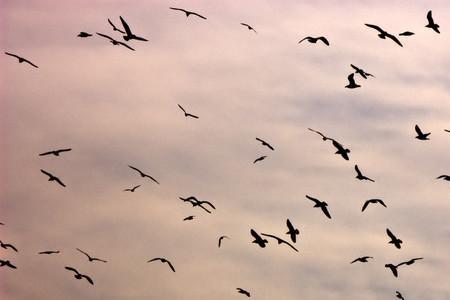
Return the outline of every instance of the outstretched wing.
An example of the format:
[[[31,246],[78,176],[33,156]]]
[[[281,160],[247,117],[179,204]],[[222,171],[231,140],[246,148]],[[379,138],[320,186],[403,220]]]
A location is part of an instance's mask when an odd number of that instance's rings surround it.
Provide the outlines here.
[[[199,14],[194,12],[189,12],[192,14],[206,20],[207,18]]]
[[[100,33],[96,32],[96,34],[103,37],[108,39],[112,41],[116,41],[114,39],[107,35]]]
[[[83,277],[92,285],[94,285],[94,282],[93,281],[89,276],[85,275],[80,275]]]
[[[432,15],[432,11],[430,10],[427,14],[427,19],[429,23],[430,24],[434,24],[434,21]]]
[[[331,216],[326,206],[321,206],[321,208],[324,214],[330,219],[331,219]]]
[[[57,177],[55,177],[55,181],[61,185],[61,186],[66,187],[66,185]]]
[[[359,168],[356,164],[355,166],[355,171],[357,172],[358,176],[363,176],[359,169]]]
[[[392,240],[396,240],[397,238],[387,227],[386,232],[387,234]]]
[[[53,175],[42,169],[40,171],[44,174],[50,177],[53,177]]]
[[[133,51],[134,51],[136,50],[125,43],[121,42],[117,42],[121,45],[124,46],[129,49]]]
[[[67,270],[75,272],[76,274],[80,274],[79,273],[75,268],[66,266],[65,269],[67,269]]]
[[[368,201],[364,201],[366,202],[364,203],[362,208],[362,212],[367,208],[370,202],[370,200],[366,200]]]
[[[421,130],[417,124],[415,125],[415,129],[416,133],[420,136],[423,135],[422,131]]]
[[[381,28],[379,26],[365,23],[366,26],[376,30],[380,32],[381,33],[385,33],[385,31]]]
[[[322,36],[317,38],[322,41],[325,45],[329,46],[330,45],[329,42],[325,37]]]
[[[166,260],[167,263],[173,272],[175,272],[175,268],[174,267],[170,261]]]
[[[399,40],[398,39],[398,38],[393,35],[389,34],[386,34],[386,36],[392,40],[400,46],[403,47],[403,46]]]
[[[315,198],[311,197],[307,195],[306,194],[306,198],[314,202],[316,203],[314,204],[319,204],[321,201]]]
[[[120,19],[123,26],[125,30],[127,35],[130,36],[132,35],[132,33],[128,25],[122,17],[120,15]]]
[[[18,59],[22,58],[17,55],[12,53],[6,52],[4,52],[5,54],[16,58]]]

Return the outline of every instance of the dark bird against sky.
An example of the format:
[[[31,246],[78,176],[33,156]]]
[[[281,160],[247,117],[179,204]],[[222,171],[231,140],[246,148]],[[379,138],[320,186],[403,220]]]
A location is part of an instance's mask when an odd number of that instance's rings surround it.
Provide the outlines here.
[[[333,146],[338,150],[334,153],[341,155],[345,160],[349,160],[348,152],[349,154],[350,152],[350,150],[345,148],[344,146],[335,140],[332,140],[332,142]]]
[[[42,251],[37,254],[41,254],[48,255],[54,254],[58,254],[61,252],[58,250],[45,250],[47,251]]]
[[[180,8],[168,7],[173,10],[180,11],[184,12],[186,15],[186,17],[189,17],[190,15],[194,15],[198,17],[206,20],[207,18],[197,13]]]
[[[159,184],[159,182],[151,176],[143,172],[135,167],[128,165],[129,167],[130,168],[136,171],[140,174],[140,176],[144,178],[146,177],[150,179],[156,183]]]
[[[357,173],[357,174],[356,178],[360,180],[369,180],[367,181],[375,182],[374,180],[370,178],[363,175],[362,173],[359,169],[358,165],[355,165],[355,170]]]
[[[158,260],[162,263],[167,263],[170,268],[174,273],[175,271],[175,269],[171,262],[165,258],[161,258],[157,257],[157,258],[149,259],[151,260],[147,261],[147,263],[150,262],[158,261]]]
[[[299,41],[298,43],[300,43],[305,40],[311,43],[317,43],[317,41],[321,41],[322,42],[327,46],[331,45],[330,44],[328,40],[324,37],[323,36],[315,37],[307,36]]]
[[[262,238],[255,230],[251,229],[250,232],[254,239],[252,242],[258,244],[261,248],[265,248],[266,247],[265,243],[266,245],[268,242],[267,240]]]
[[[14,57],[18,59],[19,63],[21,63],[25,62],[36,68],[40,68],[38,66],[34,64],[30,61],[29,60],[12,53],[7,52],[3,52],[7,55]]]
[[[14,265],[8,260],[6,260],[0,259],[0,267],[4,267],[5,266],[13,269],[17,269],[18,268]]]
[[[191,117],[196,119],[200,118],[197,116],[186,112],[186,111],[179,103],[178,106],[184,113],[184,116],[187,117]]]
[[[220,238],[219,236],[218,244],[218,248],[222,247],[221,246],[222,240],[226,238],[227,239],[231,239],[227,236],[221,236]]]
[[[286,232],[290,237],[292,241],[292,242],[296,243],[297,235],[299,235],[299,230],[296,228],[294,226],[288,218],[286,222],[288,228],[288,232]]]
[[[48,181],[54,181],[61,185],[61,186],[66,187],[66,185],[57,177],[46,171],[42,169],[40,171],[44,174],[48,176],[49,177]]]
[[[432,15],[432,11],[431,10],[427,13],[427,17],[428,23],[425,27],[433,29],[436,33],[440,33],[439,28],[440,26],[434,22]]]
[[[9,248],[15,251],[16,252],[18,252],[17,248],[13,245],[8,243],[2,243],[4,242],[0,240],[0,247],[6,250]]]
[[[402,240],[398,238],[387,228],[386,231],[387,235],[389,236],[390,240],[388,243],[393,244],[397,249],[401,249],[401,245],[403,242]]]
[[[415,34],[415,33],[408,31],[406,31],[401,33],[400,32],[399,36],[411,36]]]
[[[355,82],[354,75],[356,73],[352,73],[350,74],[349,74],[347,78],[349,83],[345,86],[345,88],[352,89],[358,88],[362,86],[360,85]]]
[[[58,156],[63,152],[67,152],[73,150],[70,148],[66,148],[64,149],[54,150],[46,152],[39,154],[39,156],[43,156],[50,155]]]
[[[136,36],[138,35],[133,34],[129,26],[124,19],[120,16],[120,19],[123,26],[125,30],[125,35],[123,35],[123,39],[126,41],[132,40],[147,41],[149,41],[148,40],[142,37]]]
[[[97,32],[96,34],[105,38],[109,39],[112,44],[115,45],[121,45],[133,51],[135,51],[135,49],[124,43],[116,40],[109,36],[104,34],[100,33]]]
[[[117,31],[123,34],[125,34],[125,31],[118,29],[112,22],[108,17],[108,22],[111,26],[113,30],[113,31]]]
[[[272,238],[276,240],[277,240],[277,241],[279,245],[281,244],[285,244],[292,248],[294,251],[298,252],[298,249],[297,249],[291,244],[283,239],[280,238],[274,235],[269,234],[261,233],[262,236],[264,236]]]
[[[245,23],[239,23],[242,25],[248,28],[248,30],[255,31],[253,32],[257,33],[255,29],[251,26]]]
[[[362,69],[352,64],[351,63],[351,67],[356,71],[354,73],[358,74],[364,78],[365,79],[367,79],[367,77],[375,77],[375,76],[371,74],[366,72]]]
[[[267,142],[262,139],[261,139],[257,137],[256,136],[256,140],[260,142],[261,142],[262,145],[267,147],[273,151],[274,151],[274,147],[272,146]]]
[[[254,164],[265,159],[267,156],[263,155],[265,156],[261,156],[254,160],[253,162]]]
[[[383,200],[379,199],[368,199],[370,200],[366,200],[365,203],[364,203],[361,211],[363,212],[367,208],[369,204],[376,204],[376,203],[380,204],[385,207],[387,207]]]
[[[134,191],[142,185],[138,185],[136,186],[132,187],[134,188],[127,188],[123,190],[125,191],[134,192],[136,192]]]
[[[237,288],[238,293],[242,294],[248,297],[250,297],[250,293],[247,291],[241,288]]]
[[[89,262],[98,261],[106,263],[107,261],[102,259],[96,258],[91,256],[87,253],[78,248],[75,249],[77,250],[83,254],[88,258]]]
[[[315,133],[316,133],[321,136],[323,141],[332,140],[333,140],[333,139],[326,136],[320,132],[316,130],[309,128],[307,129]]]
[[[384,30],[380,27],[376,25],[368,24],[364,24],[367,26],[378,31],[379,32],[378,37],[380,37],[382,39],[386,39],[386,37],[390,39],[400,46],[403,47],[403,46],[399,40],[398,39],[398,38]]]
[[[398,291],[396,291],[396,296],[398,299],[405,300],[401,293]]]
[[[418,135],[414,138],[421,140],[429,140],[428,136],[432,133],[423,133],[418,125],[416,124],[415,126],[415,130],[417,134]]]
[[[93,35],[86,32],[80,32],[77,36],[77,37],[84,38],[90,37]]]
[[[306,198],[314,202],[315,203],[314,207],[322,208],[321,209],[322,211],[325,215],[327,217],[330,219],[331,219],[331,216],[327,208],[328,204],[324,201],[321,201],[315,198],[311,197],[307,195],[306,194]]]
[[[66,265],[65,269],[71,271],[75,273],[74,276],[76,279],[80,280],[84,278],[92,285],[94,285],[94,283],[92,279],[89,276],[79,273],[75,268],[67,266]]]
[[[361,256],[363,257],[359,257],[355,259],[351,262],[349,263],[352,264],[356,262],[367,263],[368,261],[368,259],[373,259],[373,257],[369,256]]]

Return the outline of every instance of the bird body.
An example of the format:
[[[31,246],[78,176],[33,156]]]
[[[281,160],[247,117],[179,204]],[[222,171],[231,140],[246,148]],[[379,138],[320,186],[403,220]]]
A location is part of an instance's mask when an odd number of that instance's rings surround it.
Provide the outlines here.
[[[0,267],[1,267],[5,266],[13,269],[17,269],[18,268],[14,265],[8,260],[4,260],[0,259]]]
[[[77,36],[81,38],[86,38],[91,36],[93,35],[86,32],[80,32]]]
[[[124,189],[124,191],[135,192],[135,190],[141,186],[142,185],[138,185],[136,186],[132,187],[134,188],[130,188]]]
[[[245,23],[239,23],[242,25],[248,28],[248,30],[255,31],[253,32],[257,33],[255,29],[251,26]]]
[[[93,257],[92,257],[87,253],[78,248],[75,249],[77,250],[83,254],[88,258],[89,262],[98,261],[106,263],[107,261],[105,260]]]
[[[184,221],[193,220],[195,216],[191,215],[191,216],[186,217],[182,220]]]
[[[37,254],[44,254],[49,255],[54,254],[58,254],[61,252],[57,250],[56,251],[54,250],[49,250],[47,251],[42,251]]]
[[[349,160],[348,152],[349,154],[351,150],[344,148],[344,146],[335,140],[332,140],[332,142],[333,146],[338,150],[334,153],[341,155],[345,160]]]
[[[267,147],[273,151],[274,151],[273,145],[272,147],[268,142],[267,142],[262,139],[258,138],[257,136],[256,139],[256,140],[260,142],[261,142],[262,145]]]
[[[415,33],[408,31],[406,31],[401,33],[400,32],[399,36],[411,36],[415,34]]]
[[[10,56],[17,58],[19,63],[21,63],[25,62],[36,68],[40,68],[38,66],[34,64],[30,61],[29,60],[12,53],[7,52],[3,52],[7,55]]]
[[[253,161],[254,164],[265,159],[267,156],[264,155],[264,156],[259,157]]]
[[[398,291],[396,291],[396,297],[399,299],[404,300],[404,298],[400,292]]]
[[[186,111],[179,103],[178,106],[184,113],[185,117],[189,117],[197,119],[200,117],[197,116],[186,112]]]

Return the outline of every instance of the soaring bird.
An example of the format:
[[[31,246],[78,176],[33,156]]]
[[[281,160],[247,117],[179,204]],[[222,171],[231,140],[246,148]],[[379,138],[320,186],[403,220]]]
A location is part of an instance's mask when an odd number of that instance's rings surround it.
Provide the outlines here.
[[[41,254],[50,255],[53,254],[58,254],[61,252],[58,250],[48,250],[46,251],[42,251],[37,254]]]
[[[226,238],[229,239],[231,239],[227,236],[220,236],[218,242],[218,248],[222,247],[221,246],[222,240]]]
[[[349,149],[345,149],[344,146],[335,140],[332,140],[332,142],[333,146],[338,150],[334,153],[341,155],[345,160],[349,160],[348,152],[349,154],[350,152],[350,150]]]
[[[251,26],[249,24],[243,23],[239,23],[242,25],[248,28],[248,30],[255,31],[253,32],[257,33],[255,29]]]
[[[400,32],[399,36],[411,36],[415,34],[415,33],[408,31],[406,31],[401,33]]]
[[[186,217],[182,220],[184,221],[193,220],[195,216],[191,215]]]
[[[79,273],[75,268],[66,266],[65,269],[70,270],[68,271],[73,271],[75,273],[74,276],[76,279],[81,280],[83,278],[84,278],[92,285],[94,285],[94,283],[92,279],[89,276]]]
[[[307,195],[306,194],[306,198],[314,202],[315,203],[314,207],[319,207],[328,218],[331,219],[331,216],[327,208],[328,204],[326,202],[318,200],[318,199],[311,197]]]
[[[264,155],[264,156],[259,157],[253,161],[254,164],[265,159],[267,156]]]
[[[437,179],[442,179],[446,181],[450,181],[450,176],[448,175],[441,175],[436,178]]]
[[[59,184],[64,187],[66,187],[66,185],[57,177],[42,169],[40,171],[44,174],[48,176],[49,177],[48,181],[55,181]]]
[[[247,291],[241,288],[236,288],[238,292],[239,293],[240,293],[248,297],[250,297],[250,293]]]
[[[205,207],[202,205],[205,204],[209,206],[213,209],[216,209],[214,205],[210,202],[205,200],[202,201],[198,200],[195,196],[191,196],[187,198],[185,198],[179,197],[180,200],[191,203],[193,207],[198,206],[205,210],[206,212],[210,213],[212,212]]]
[[[194,15],[198,17],[206,20],[207,18],[197,13],[180,8],[168,7],[173,10],[180,11],[184,12],[186,15],[186,17],[189,17],[190,15]]]
[[[323,36],[315,37],[307,36],[299,41],[298,43],[300,43],[305,40],[306,40],[311,43],[315,43],[320,40],[322,42],[327,46],[329,46],[330,45],[328,40],[324,37]]]
[[[128,165],[129,167],[130,168],[138,172],[139,173],[141,177],[147,177],[156,183],[159,184],[159,182],[151,176],[142,172],[142,171],[132,166]]]
[[[87,253],[83,251],[78,248],[75,249],[82,253],[88,258],[89,262],[98,261],[106,263],[107,261],[105,260],[93,257],[92,257]]]
[[[253,237],[254,237],[254,241],[251,242],[254,243],[258,244],[261,248],[265,248],[266,246],[265,244],[269,242],[267,240],[262,238],[257,232],[252,229],[251,228],[250,232]]]
[[[415,126],[415,130],[417,134],[418,135],[414,138],[421,140],[429,140],[428,136],[432,133],[423,133],[417,124]]]
[[[15,251],[16,252],[18,252],[17,248],[13,245],[8,243],[3,243],[0,239],[0,247],[6,250],[9,248]]]
[[[274,235],[269,234],[261,233],[261,235],[272,238],[276,240],[277,240],[277,241],[279,245],[281,244],[285,244],[292,248],[294,251],[298,252],[298,249],[297,249],[291,244],[283,239],[280,238]]]
[[[363,175],[359,169],[360,168],[356,165],[355,164],[355,169],[357,173],[357,174],[356,178],[360,180],[367,180],[369,181],[376,182],[370,178]]]
[[[400,292],[398,291],[396,291],[396,297],[399,299],[404,300],[404,298]]]
[[[50,151],[39,154],[39,156],[43,156],[50,155],[58,156],[63,152],[67,152],[73,150],[70,148],[64,148],[66,149],[62,149],[54,150]]]
[[[361,85],[357,84],[354,79],[354,73],[350,73],[352,74],[349,74],[347,78],[349,83],[349,84],[344,87],[346,88],[353,89],[361,87]]]
[[[7,55],[14,57],[18,59],[19,63],[21,63],[25,62],[36,68],[40,68],[38,66],[34,64],[30,61],[26,59],[15,54],[14,54],[7,52],[3,52]]]
[[[113,31],[117,31],[123,34],[125,34],[125,32],[117,28],[108,17],[108,23],[112,26],[113,30]]]
[[[352,264],[356,262],[367,263],[369,258],[372,259],[374,258],[370,256],[362,256],[364,257],[359,257],[355,259],[351,262],[349,263]]]
[[[97,32],[96,34],[105,38],[109,39],[112,44],[115,45],[121,45],[133,51],[135,51],[135,49],[124,43],[116,40],[109,36],[104,34],[100,33]]]
[[[286,232],[290,237],[292,241],[292,242],[296,243],[296,238],[298,234],[299,236],[299,230],[293,226],[293,225],[288,218],[286,222],[288,228],[288,232]]]
[[[371,74],[366,72],[362,69],[352,64],[351,63],[351,67],[355,70],[355,73],[359,74],[361,76],[365,79],[367,79],[367,77],[375,77],[375,76]]]
[[[14,265],[8,260],[4,260],[0,259],[0,267],[1,267],[5,266],[13,269],[17,269],[18,268]]]
[[[332,140],[333,140],[333,139],[326,136],[320,132],[316,130],[309,128],[307,129],[315,133],[316,133],[322,137],[323,141]]]
[[[133,40],[131,39],[142,41],[148,41],[148,40],[142,37],[137,36],[131,32],[131,30],[129,26],[124,19],[120,16],[120,19],[122,24],[126,32],[124,36],[123,34],[123,39],[126,41]]]
[[[132,187],[134,188],[130,188],[124,189],[124,191],[135,192],[135,190],[141,186],[142,185],[138,185],[136,186]]]
[[[431,10],[427,13],[427,17],[428,23],[425,27],[433,29],[435,32],[440,33],[439,28],[440,26],[434,22],[432,15],[432,11]]]
[[[262,145],[267,147],[273,151],[274,151],[274,148],[267,142],[257,137],[256,136],[256,140],[260,142],[261,142]]]
[[[200,118],[197,116],[186,112],[184,108],[179,104],[178,103],[178,107],[184,112],[185,117],[191,117],[196,119]]]
[[[401,245],[403,242],[402,240],[398,238],[388,229],[387,227],[386,232],[390,239],[389,244],[393,244],[397,249],[401,249]]]
[[[86,32],[80,32],[77,36],[77,37],[84,38],[90,37],[93,35]]]
[[[363,203],[362,212],[367,208],[369,204],[374,204],[378,203],[385,207],[387,207],[385,203],[384,204],[383,200],[379,199],[368,199],[370,200],[366,200],[364,204]]]
[[[405,265],[411,265],[417,261],[418,260],[422,260],[423,258],[424,257],[420,257],[418,258],[413,258],[407,261],[403,262],[402,261],[399,265],[398,263],[398,266]]]
[[[387,32],[378,26],[377,25],[367,24],[368,23],[364,24],[369,27],[378,31],[379,32],[378,36],[382,39],[385,39],[386,37],[390,39],[396,43],[400,46],[403,47],[403,46],[399,40],[398,39],[398,38],[391,34]]]
[[[175,272],[175,268],[174,267],[170,261],[164,258],[161,258],[157,257],[159,258],[154,258],[148,261],[147,260],[147,264],[149,262],[157,261],[158,260],[162,262],[160,263],[167,263],[173,272]]]
[[[385,267],[390,269],[395,277],[398,277],[398,271],[397,269],[399,265],[390,264],[389,262],[389,264],[385,264]]]

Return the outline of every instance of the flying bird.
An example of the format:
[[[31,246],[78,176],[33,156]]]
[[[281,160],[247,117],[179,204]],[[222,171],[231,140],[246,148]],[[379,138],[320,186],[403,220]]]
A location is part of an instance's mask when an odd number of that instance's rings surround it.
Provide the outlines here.
[[[261,248],[265,248],[266,246],[265,244],[269,242],[267,240],[262,238],[259,234],[252,229],[251,228],[250,232],[253,237],[254,237],[254,241],[251,242],[254,243],[258,244]]]
[[[290,237],[292,241],[292,242],[296,243],[297,234],[298,236],[299,234],[299,230],[293,226],[293,225],[288,218],[286,222],[288,228],[288,232],[286,232]]]
[[[250,297],[250,293],[247,291],[241,288],[236,288],[238,292],[239,293],[240,293],[248,297]]]
[[[355,70],[355,73],[359,74],[361,76],[365,79],[367,79],[367,77],[375,77],[375,76],[371,74],[366,72],[362,69],[352,64],[351,63],[351,67]]]
[[[437,179],[442,179],[446,181],[450,181],[450,176],[448,175],[441,175],[436,178]]]
[[[107,261],[105,260],[93,257],[92,257],[87,253],[78,248],[75,249],[82,253],[88,258],[89,262],[98,261],[106,263]]]
[[[406,31],[401,33],[400,32],[399,36],[411,36],[415,34],[415,33],[408,31]]]
[[[406,265],[411,265],[417,261],[418,260],[422,260],[423,258],[424,257],[421,257],[417,258],[413,258],[407,261],[401,263],[397,266]]]
[[[335,153],[341,155],[345,160],[349,160],[348,152],[349,154],[350,152],[350,150],[349,149],[345,149],[344,146],[335,140],[332,140],[332,143],[337,150]]]
[[[7,52],[3,52],[7,55],[17,58],[19,63],[21,63],[25,62],[36,68],[40,68],[38,66],[34,64],[30,61],[26,59],[15,54],[14,54]]]
[[[261,142],[262,145],[267,147],[273,151],[274,151],[273,145],[272,147],[270,144],[263,140],[257,137],[256,136],[256,140],[260,142]]]
[[[0,247],[6,250],[9,248],[15,251],[16,252],[18,252],[17,248],[13,245],[8,243],[3,243],[0,239]]]
[[[428,23],[425,27],[433,29],[435,32],[440,33],[439,28],[440,26],[434,22],[432,15],[432,11],[431,10],[427,13],[427,17]]]
[[[368,261],[368,259],[373,259],[373,257],[369,256],[362,256],[364,257],[359,257],[355,259],[351,262],[349,263],[352,264],[356,262],[367,263]]]
[[[239,23],[242,25],[248,28],[248,30],[255,31],[253,32],[257,33],[255,29],[251,26],[245,23]]]
[[[218,244],[218,248],[222,247],[221,246],[222,240],[226,238],[229,239],[231,239],[227,236],[221,236],[220,238],[219,236]]]
[[[285,244],[292,248],[294,251],[298,252],[298,249],[297,249],[291,244],[283,239],[280,238],[274,235],[269,234],[261,233],[261,235],[272,238],[276,240],[277,240],[277,241],[279,245],[281,244]]]
[[[415,130],[417,134],[418,135],[414,138],[421,140],[429,140],[428,136],[432,133],[423,133],[417,124],[415,126]]]
[[[77,36],[77,37],[84,38],[92,36],[93,35],[86,32],[80,32]]]
[[[396,291],[396,297],[399,299],[404,300],[404,298],[400,292],[398,291]]]
[[[390,264],[385,264],[385,267],[390,269],[395,277],[398,277],[398,271],[397,269],[399,265],[395,265],[388,263]]]
[[[137,36],[131,32],[131,30],[129,26],[124,19],[120,16],[120,19],[122,24],[126,32],[124,36],[123,34],[123,39],[126,41],[133,40],[131,39],[142,41],[148,41],[148,40],[142,37]]]
[[[315,133],[316,133],[321,136],[323,141],[332,140],[334,140],[326,136],[320,132],[310,128],[307,129]]]
[[[147,264],[149,262],[157,261],[158,260],[162,262],[160,263],[167,263],[173,272],[175,272],[175,268],[174,267],[170,261],[164,258],[154,258],[152,259],[148,261],[147,260]]]
[[[330,45],[328,40],[324,37],[323,36],[315,37],[307,36],[299,41],[298,43],[300,43],[305,40],[306,40],[311,43],[315,43],[320,40],[322,42],[327,46],[329,46]]]
[[[44,254],[49,255],[54,254],[58,254],[61,252],[58,250],[50,250],[46,251],[42,251],[37,254]]]
[[[134,188],[130,188],[124,189],[124,191],[135,192],[135,190],[141,186],[142,185],[138,185],[136,186],[132,187]]]
[[[254,162],[254,164],[265,159],[267,156],[262,156],[254,160],[253,164]]]
[[[75,268],[66,266],[65,269],[70,270],[68,271],[73,271],[75,273],[74,276],[76,279],[81,280],[83,278],[84,278],[92,285],[94,285],[94,283],[92,279],[89,276],[79,273]]]
[[[376,182],[370,178],[363,175],[359,169],[360,168],[356,165],[355,164],[355,169],[357,173],[357,174],[356,178],[360,180],[367,180],[372,182]]]
[[[387,228],[386,231],[387,234],[391,240],[387,243],[392,244],[398,249],[401,249],[401,245],[403,242],[402,240],[398,238]]]
[[[182,220],[184,221],[193,220],[195,216],[191,215],[191,216],[186,217]]]
[[[327,208],[328,204],[326,202],[318,200],[318,199],[311,197],[307,195],[306,194],[306,198],[314,202],[315,203],[314,207],[319,207],[328,218],[331,219],[331,216]]]
[[[179,104],[178,103],[178,107],[184,112],[185,117],[191,117],[196,119],[200,118],[197,116],[186,112],[184,108]]]
[[[151,176],[142,172],[142,171],[132,166],[128,165],[129,167],[130,168],[138,172],[139,173],[141,177],[147,177],[156,183],[159,184],[159,182]]]
[[[384,204],[383,200],[379,199],[368,199],[370,200],[366,200],[365,203],[364,203],[361,211],[363,212],[367,208],[369,204],[374,204],[378,203],[385,207],[387,207],[385,203]]]
[[[209,206],[213,209],[216,209],[214,205],[210,202],[205,200],[203,201],[198,200],[196,197],[192,196],[191,196],[187,198],[185,198],[179,197],[180,200],[191,203],[193,207],[198,206],[205,210],[206,212],[210,213],[212,212],[205,207],[204,208],[203,204],[207,204]]]
[[[100,33],[97,32],[96,34],[105,38],[109,39],[112,44],[115,45],[121,45],[133,51],[135,51],[135,49],[124,43],[116,40],[109,36],[104,34]]]
[[[1,267],[5,266],[13,269],[17,269],[18,268],[14,265],[8,260],[4,260],[0,259],[0,267]]]
[[[344,87],[346,88],[353,89],[361,87],[361,85],[357,84],[354,79],[354,73],[350,73],[352,74],[349,74],[347,78],[349,83],[349,84]]]
[[[125,34],[125,32],[117,28],[108,17],[108,23],[112,26],[113,30],[113,31],[117,31],[123,34]]]
[[[66,185],[57,177],[42,169],[40,171],[44,174],[48,176],[49,177],[48,181],[55,181],[59,184],[64,187],[66,187]]]
[[[54,150],[46,152],[39,154],[39,156],[43,156],[50,155],[58,156],[63,152],[67,152],[73,150],[70,148],[66,148],[64,149]]]
[[[207,18],[197,13],[180,8],[168,7],[173,10],[180,11],[184,12],[186,15],[186,17],[190,17],[188,16],[193,15],[206,20]]]
[[[396,43],[400,46],[403,47],[403,46],[399,40],[398,39],[398,38],[391,34],[387,32],[378,26],[377,25],[367,24],[368,23],[364,24],[369,27],[378,31],[379,32],[378,37],[382,38],[380,39],[385,39],[386,37],[390,39]]]

